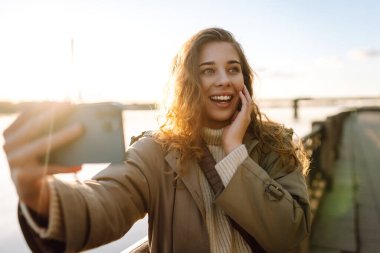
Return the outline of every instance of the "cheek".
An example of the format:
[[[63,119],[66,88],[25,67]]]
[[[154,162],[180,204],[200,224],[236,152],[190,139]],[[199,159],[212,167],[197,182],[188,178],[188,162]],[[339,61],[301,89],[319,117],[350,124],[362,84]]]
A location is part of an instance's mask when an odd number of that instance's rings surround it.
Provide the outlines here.
[[[239,91],[243,90],[244,86],[244,82],[243,77],[242,79],[234,83],[235,88],[238,92]]]
[[[203,78],[203,80],[201,77],[200,82],[201,86],[200,84],[201,89],[203,92],[208,90],[211,85],[210,81],[206,79]]]

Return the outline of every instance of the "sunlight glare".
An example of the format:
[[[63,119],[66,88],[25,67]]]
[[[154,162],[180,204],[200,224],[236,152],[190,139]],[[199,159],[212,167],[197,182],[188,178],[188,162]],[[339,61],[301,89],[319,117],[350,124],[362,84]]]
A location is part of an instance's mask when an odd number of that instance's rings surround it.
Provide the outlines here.
[[[24,101],[29,100],[68,100],[75,102],[109,100],[139,102],[157,100],[164,84],[161,80],[165,79],[168,67],[154,63],[163,55],[168,56],[163,52],[157,52],[149,51],[150,40],[140,37],[136,39],[131,39],[131,31],[138,32],[138,27],[129,27],[129,31],[121,31],[127,27],[114,17],[102,16],[96,11],[83,14],[80,7],[76,6],[77,13],[69,16],[68,12],[69,6],[48,6],[44,8],[20,8],[17,13],[1,18],[8,24],[4,26],[0,25],[0,32],[5,35],[0,42],[0,68],[3,72],[0,76],[0,82],[7,87],[0,95],[0,100]],[[148,64],[156,65],[160,67],[149,67]],[[148,77],[146,68],[151,72]],[[98,29],[89,29],[90,25]]]

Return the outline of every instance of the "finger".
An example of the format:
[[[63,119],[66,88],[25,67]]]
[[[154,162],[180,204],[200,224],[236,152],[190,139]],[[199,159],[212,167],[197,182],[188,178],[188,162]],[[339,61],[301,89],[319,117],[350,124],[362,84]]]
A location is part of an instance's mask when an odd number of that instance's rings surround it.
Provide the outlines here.
[[[248,102],[246,97],[243,93],[243,91],[239,91],[239,94],[241,101],[242,104],[241,111],[245,111],[247,108],[247,106]]]
[[[82,168],[82,166],[65,166],[49,164],[45,164],[47,165],[40,165],[29,167],[26,169],[22,168],[18,168],[18,170],[13,171],[12,175],[12,179],[20,184],[26,184],[28,181],[33,180],[44,177],[48,175],[51,175],[63,173],[74,173],[80,171]]]
[[[8,128],[4,130],[3,134],[4,138],[12,132],[13,132],[21,126],[24,125],[25,121],[35,114],[35,112],[32,108],[28,108],[24,110],[23,110],[16,119]]]
[[[35,182],[49,175],[64,173],[75,173],[81,170],[83,166],[65,166],[48,164],[44,165],[38,164],[36,165],[26,167],[28,168],[18,167],[17,169],[13,169],[11,175],[13,181],[18,185],[24,185],[22,186],[30,185],[33,180]]]
[[[246,86],[245,85],[243,91],[246,98],[247,98],[248,106],[252,111],[254,103],[254,102]]]
[[[53,150],[78,138],[84,131],[83,126],[79,124],[74,124],[67,127],[49,135],[36,140],[13,151],[7,156],[10,167],[23,164],[23,162],[44,155],[52,150]]]
[[[252,100],[248,98],[247,98],[245,94],[243,94],[243,91],[240,91],[239,94],[242,102],[241,113],[242,114],[240,114],[243,119],[247,119],[249,121],[251,120],[250,115],[252,111],[252,107],[253,109],[251,102]]]
[[[57,103],[51,102],[38,102],[40,103],[36,103],[29,105],[25,105],[24,107],[15,121],[9,126],[7,128],[3,133],[4,135],[8,135],[10,133],[15,131],[20,127],[24,125],[27,120],[30,120],[31,117],[38,114],[39,113],[44,110],[51,108],[54,104],[58,104]]]
[[[67,103],[50,103],[50,108],[48,108],[41,106],[33,112],[25,113],[18,123],[13,127],[13,132],[9,131],[4,136],[5,142],[4,149],[7,153],[17,148],[20,145],[29,141],[35,138],[41,134],[48,129],[52,130],[55,124],[62,118],[70,112],[71,106]],[[32,115],[36,113],[37,110],[47,110],[46,112],[38,113],[35,117],[31,118]],[[20,122],[24,123],[20,127],[16,126],[21,123]]]
[[[246,97],[251,97],[251,95],[249,93],[247,86],[244,85],[244,91],[248,96]]]
[[[63,173],[74,173],[80,171],[82,168],[82,166],[73,166],[67,167],[69,166],[52,165],[48,165],[45,169],[47,175],[51,175]]]
[[[251,95],[250,95],[248,90],[246,86],[244,86],[243,93],[247,99],[247,101],[252,101],[252,99]]]

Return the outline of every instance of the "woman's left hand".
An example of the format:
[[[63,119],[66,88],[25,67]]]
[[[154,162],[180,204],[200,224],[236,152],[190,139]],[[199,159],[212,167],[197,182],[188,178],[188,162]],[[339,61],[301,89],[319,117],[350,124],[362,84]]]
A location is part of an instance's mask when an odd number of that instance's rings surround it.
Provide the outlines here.
[[[242,91],[239,91],[239,95],[241,100],[241,111],[236,111],[232,118],[232,123],[226,127],[223,132],[222,139],[223,148],[225,153],[228,154],[243,143],[243,138],[248,127],[251,121],[251,114],[253,110],[254,104],[253,106],[253,101],[245,85]]]

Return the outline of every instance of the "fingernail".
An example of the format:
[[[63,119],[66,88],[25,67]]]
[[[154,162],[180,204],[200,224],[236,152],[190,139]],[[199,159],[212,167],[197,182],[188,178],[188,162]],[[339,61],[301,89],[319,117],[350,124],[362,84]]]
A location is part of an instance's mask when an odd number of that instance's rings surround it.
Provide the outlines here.
[[[78,166],[72,166],[71,169],[77,171],[81,170],[82,166],[80,165]]]

